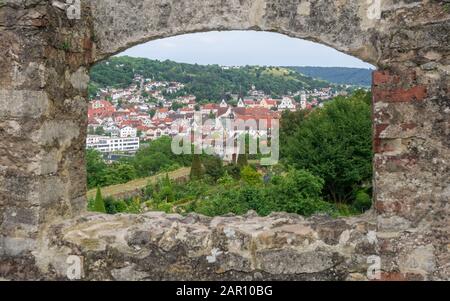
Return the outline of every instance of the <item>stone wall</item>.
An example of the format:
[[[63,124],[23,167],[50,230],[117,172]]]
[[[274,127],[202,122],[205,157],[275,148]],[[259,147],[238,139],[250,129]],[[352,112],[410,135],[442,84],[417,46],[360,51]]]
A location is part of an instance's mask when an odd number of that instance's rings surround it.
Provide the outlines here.
[[[380,255],[383,279],[449,279],[449,256],[450,142],[449,59],[450,4],[447,0],[400,1],[382,0],[379,11],[375,5],[378,1],[322,0],[152,0],[81,1],[80,18],[73,19],[71,8],[41,0],[1,0],[0,5],[0,164],[0,277],[11,279],[64,279],[64,257],[70,254],[85,258],[84,269],[86,279],[187,279],[195,276],[201,279],[364,279],[368,255]],[[212,220],[196,216],[182,217],[159,215],[127,216],[98,216],[85,214],[86,192],[84,160],[88,72],[92,64],[129,47],[149,40],[193,32],[234,29],[272,31],[325,44],[379,66],[373,80],[374,104],[375,193],[373,212],[359,218],[332,220],[321,216],[308,219],[278,214],[268,218],[245,217],[225,217]]]
[[[366,258],[377,253],[376,246],[376,225],[372,215],[344,220],[320,216],[309,219],[287,214],[274,214],[264,219],[251,212],[244,217],[226,217],[208,218],[193,214],[184,217],[159,213],[149,213],[136,216],[123,215],[113,216],[87,216],[80,220],[68,221],[54,226],[48,231],[50,240],[47,245],[43,245],[36,257],[37,266],[45,273],[54,273],[56,278],[60,275],[65,275],[67,268],[66,260],[69,255],[76,255],[82,258],[86,280],[231,280],[235,279],[252,280],[318,280],[331,279],[336,280],[365,279],[369,265]]]

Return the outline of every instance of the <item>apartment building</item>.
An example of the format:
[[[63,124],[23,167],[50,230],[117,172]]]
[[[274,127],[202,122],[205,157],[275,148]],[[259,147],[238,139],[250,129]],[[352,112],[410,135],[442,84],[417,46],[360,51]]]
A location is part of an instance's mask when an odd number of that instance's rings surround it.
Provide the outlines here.
[[[102,136],[92,135],[88,135],[87,140],[87,149],[94,149],[100,152],[105,153],[118,152],[122,152],[135,153],[139,149],[140,143],[138,137],[130,138],[125,138]]]

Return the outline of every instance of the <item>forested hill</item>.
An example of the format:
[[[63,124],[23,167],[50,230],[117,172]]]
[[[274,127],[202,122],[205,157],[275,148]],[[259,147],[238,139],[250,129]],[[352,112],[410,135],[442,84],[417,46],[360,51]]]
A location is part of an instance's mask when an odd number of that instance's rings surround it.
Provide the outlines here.
[[[367,86],[371,86],[372,72],[374,71],[370,69],[356,68],[332,67],[288,67],[303,74],[314,78],[326,80],[326,81],[337,84],[345,84]]]
[[[288,68],[278,67],[263,67],[251,66],[225,69],[217,65],[202,65],[178,63],[171,61],[160,61],[140,58],[123,57],[113,57],[94,66],[91,71],[90,95],[94,95],[99,88],[110,87],[128,87],[132,82],[135,74],[139,74],[147,78],[151,78],[158,81],[174,81],[184,83],[186,87],[184,93],[194,94],[200,100],[209,100],[220,101],[226,93],[239,94],[244,95],[254,84],[257,90],[261,90],[274,97],[305,89],[326,87],[330,84],[325,81],[313,79]]]

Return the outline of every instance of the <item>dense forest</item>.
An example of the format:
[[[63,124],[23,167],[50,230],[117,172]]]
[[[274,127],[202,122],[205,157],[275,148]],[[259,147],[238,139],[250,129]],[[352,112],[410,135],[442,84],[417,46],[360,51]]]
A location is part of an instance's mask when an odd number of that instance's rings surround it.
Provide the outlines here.
[[[159,81],[175,81],[187,85],[183,93],[196,95],[198,100],[219,101],[225,97],[227,93],[243,95],[254,85],[258,89],[273,97],[296,92],[303,89],[318,88],[329,86],[328,82],[321,80],[317,80],[299,73],[291,69],[280,67],[266,67],[248,66],[240,68],[225,69],[217,65],[204,65],[177,63],[172,61],[160,61],[141,58],[123,57],[113,57],[106,61],[99,63],[91,69],[91,81],[89,89],[91,97],[95,95],[99,88],[112,87],[125,88],[131,84],[136,73],[148,78]],[[174,97],[179,95],[171,95]]]
[[[372,72],[374,71],[370,69],[356,68],[332,67],[287,67],[307,76],[327,81],[331,83],[338,84],[344,84],[364,86],[371,86]]]
[[[220,158],[204,155],[192,155],[176,156],[170,151],[171,141],[167,136],[151,142],[149,147],[141,149],[134,158],[126,159],[111,165],[104,164],[99,153],[89,150],[87,157],[88,184],[91,188],[126,182],[133,178],[144,177],[190,165],[191,171],[190,181],[186,183],[177,183],[166,177],[154,184],[149,184],[142,192],[141,198],[118,200],[111,198],[102,198],[100,188],[95,199],[89,200],[89,210],[113,214],[121,212],[138,213],[144,210],[150,210],[182,213],[195,212],[211,216],[216,216],[231,213],[240,215],[252,210],[263,216],[275,212],[288,212],[308,216],[319,212],[335,215],[349,215],[361,213],[370,208],[371,204],[372,154],[371,94],[364,91],[358,91],[347,97],[338,97],[321,108],[311,111],[285,112],[281,122],[280,137],[281,162],[274,167],[261,167],[247,155],[240,155],[236,164],[224,164]]]

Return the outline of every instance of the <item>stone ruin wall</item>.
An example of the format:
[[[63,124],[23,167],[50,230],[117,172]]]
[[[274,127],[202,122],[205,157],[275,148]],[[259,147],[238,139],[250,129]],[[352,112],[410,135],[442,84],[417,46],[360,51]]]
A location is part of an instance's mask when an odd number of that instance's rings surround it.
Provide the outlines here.
[[[76,255],[83,259],[84,279],[108,280],[217,279],[242,280],[297,279],[320,280],[367,280],[368,258],[374,255],[381,257],[382,280],[428,280],[449,279],[450,119],[449,82],[450,62],[450,1],[382,0],[379,17],[370,3],[377,1],[273,0],[114,0],[82,1],[80,19],[69,19],[67,9],[43,0],[1,0],[0,8],[0,279],[66,279],[67,256]],[[375,192],[373,210],[360,217],[333,219],[323,216],[308,218],[278,213],[266,218],[256,216],[208,218],[196,215],[182,216],[159,214],[105,216],[85,213],[86,193],[84,154],[87,120],[87,97],[88,71],[92,64],[139,43],[180,34],[212,30],[266,30],[322,43],[376,65],[379,69],[373,76],[373,103],[375,166],[374,182]]]

